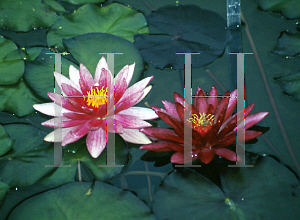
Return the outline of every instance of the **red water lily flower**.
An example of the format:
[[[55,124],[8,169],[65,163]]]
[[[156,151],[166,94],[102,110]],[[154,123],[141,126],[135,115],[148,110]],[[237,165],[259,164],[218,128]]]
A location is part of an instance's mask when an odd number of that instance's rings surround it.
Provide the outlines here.
[[[236,107],[237,101],[237,89],[230,93],[228,91],[223,95],[231,98],[223,98],[219,100],[217,89],[213,85],[207,97],[204,92],[200,87],[196,92],[193,105],[191,105],[191,117],[185,123],[191,124],[192,128],[192,143],[186,143],[193,146],[189,162],[198,158],[204,163],[207,164],[211,162],[215,154],[225,158],[231,161],[239,161],[241,160],[236,153],[224,147],[236,143],[236,131],[244,125],[242,118],[237,118],[240,114],[232,115]],[[152,107],[158,116],[169,125],[173,127],[173,130],[162,128],[146,128],[140,129],[140,131],[159,141],[157,142],[141,146],[140,149],[144,149],[154,151],[176,151],[171,158],[171,163],[184,163],[184,148],[184,98],[176,92],[174,94],[175,104],[167,101],[162,101],[165,109],[157,107]],[[246,130],[263,119],[269,112],[261,112],[249,115],[255,104],[251,104],[245,108],[244,114],[242,114],[245,118],[245,142],[255,138],[262,134],[262,132]],[[237,125],[237,120],[242,122]]]
[[[37,104],[33,106],[36,110],[48,115],[56,117],[41,124],[50,127],[62,128],[62,140],[54,140],[54,131],[47,135],[44,140],[49,142],[62,141],[63,146],[76,141],[87,134],[86,142],[88,150],[93,158],[97,158],[101,153],[105,147],[107,142],[107,132],[118,133],[126,141],[139,144],[147,144],[151,142],[147,136],[139,131],[139,128],[149,127],[152,125],[144,120],[154,119],[158,117],[152,109],[132,106],[140,102],[148,93],[151,89],[151,86],[146,87],[153,77],[148,77],[138,82],[127,89],[133,75],[135,64],[125,66],[117,75],[114,79],[108,68],[106,60],[103,56],[99,62],[96,69],[94,79],[84,64],[80,64],[79,71],[71,65],[69,69],[69,73],[70,79],[58,73],[54,73],[56,79],[61,79],[61,89],[64,96],[53,93],[48,93],[49,98],[55,103]],[[114,128],[110,129],[107,123],[112,123]],[[55,112],[55,108],[60,110]]]

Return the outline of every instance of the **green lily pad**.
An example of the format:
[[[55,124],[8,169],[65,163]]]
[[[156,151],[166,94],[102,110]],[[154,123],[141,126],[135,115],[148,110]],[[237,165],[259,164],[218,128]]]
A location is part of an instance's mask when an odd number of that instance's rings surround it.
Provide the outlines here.
[[[4,85],[13,84],[17,82],[22,76],[24,72],[24,62],[22,58],[20,56],[18,52],[18,48],[15,44],[15,43],[10,40],[6,39],[2,36],[0,34],[0,50],[2,51],[0,55],[0,85]]]
[[[275,78],[276,81],[279,82],[285,93],[286,93],[291,96],[292,96],[297,99],[300,100],[300,72],[298,72],[296,73],[291,75],[280,77]]]
[[[43,49],[40,53],[38,57],[32,62],[27,62],[24,77],[25,81],[36,94],[40,97],[45,100],[50,100],[46,93],[50,92],[54,92],[54,86],[53,88],[54,83],[53,66],[55,63],[55,54],[52,52],[48,49]],[[77,65],[63,57],[62,55],[61,60],[61,73],[69,79],[69,66],[72,65],[77,67]],[[48,53],[52,53],[54,54],[46,54]],[[37,52],[39,51],[34,51]]]
[[[300,214],[298,210],[300,200],[296,190],[299,183],[294,174],[271,158],[261,158],[253,168],[237,168],[225,167],[222,179],[222,190],[216,185],[196,172],[186,169],[182,171],[174,172],[167,177],[160,188],[155,195],[153,202],[153,211],[158,219],[185,219],[188,215],[190,219],[221,219],[225,220],[240,219],[264,219],[268,220],[277,219],[296,219],[300,218]]]
[[[133,42],[133,35],[139,33],[148,33],[147,23],[145,17],[140,13],[134,10],[118,3],[114,3],[107,6],[101,8],[97,6],[92,4],[88,4],[81,7],[77,10],[70,14],[64,15],[59,18],[53,26],[49,32],[47,36],[48,45],[57,47],[63,50],[62,39],[66,39],[87,33],[98,32],[112,34],[123,38]]]
[[[300,55],[300,33],[293,33],[289,31],[284,31],[286,32],[283,32],[278,41],[278,43],[276,47],[272,52],[276,54],[293,57],[299,55]]]
[[[18,187],[26,187],[31,185],[37,182],[54,168],[45,168],[45,165],[53,163],[53,156],[51,159],[51,155],[53,155],[53,148],[47,148],[50,144],[43,141],[45,133],[40,131],[40,130],[28,125],[16,124],[12,124],[10,125],[5,125],[4,127],[11,139],[15,141],[11,151],[7,154],[0,158],[0,177],[1,175],[0,181],[4,182],[13,188]]]
[[[16,31],[23,31],[25,32],[38,27],[47,28],[51,27],[58,17],[54,11],[50,10],[49,6],[43,1],[39,0],[28,0],[24,1],[16,0],[2,0],[0,3],[0,27],[5,28],[12,29]]]
[[[2,182],[0,182],[0,206],[2,202],[4,197],[5,197],[6,194],[9,189],[9,186],[6,184]]]
[[[107,56],[104,54],[98,54],[101,53],[124,53],[122,54],[116,54],[114,57],[114,61],[115,75],[126,65],[132,65],[135,61],[135,68],[133,76],[130,85],[140,80],[140,77],[144,68],[144,62],[139,52],[134,45],[134,44],[124,39],[110,34],[96,33],[87,34],[78,36],[70,39],[62,40],[66,48],[79,63],[83,63],[89,70],[94,77],[94,75],[97,64],[102,56]]]
[[[12,140],[6,132],[3,127],[3,126],[0,125],[0,156],[4,155],[6,153],[12,148],[13,142]]]
[[[98,165],[106,165],[106,155],[105,151],[96,159],[92,158],[89,153],[86,146],[85,138],[83,138],[78,141],[68,145],[63,148],[63,152],[62,165],[71,165],[71,167],[45,167],[45,165],[53,165],[54,161],[54,150],[53,143],[44,142],[43,140],[47,133],[29,125],[21,124],[12,124],[6,125],[4,127],[11,139],[15,141],[11,151],[0,158],[0,181],[7,183],[11,187],[15,188],[16,187],[20,188],[34,185],[38,180],[41,185],[53,188],[73,181],[78,172],[78,161],[86,166],[94,177],[99,180],[105,180],[119,174],[128,160],[128,150],[126,144],[120,136],[116,135],[115,142],[115,165],[122,165],[118,167],[98,167]]]
[[[43,0],[43,1],[51,10],[61,13],[65,13],[66,11],[62,5],[56,0]]]
[[[41,220],[64,219],[68,220],[79,219],[117,219],[135,219],[146,220],[155,219],[149,208],[140,200],[135,197],[132,193],[119,189],[107,184],[99,182],[95,182],[95,184],[80,182],[68,184],[56,189],[48,191],[28,199],[15,208],[9,216],[8,220],[19,219],[37,219]]]
[[[226,21],[218,14],[211,11],[202,9],[195,5],[182,5],[178,6],[166,6],[156,10],[146,17],[148,24],[164,32],[161,34],[145,35],[139,34],[135,35],[135,44],[139,49],[145,61],[152,64],[156,67],[163,69],[167,66],[170,66],[176,69],[184,69],[184,64],[185,60],[183,55],[175,54],[180,52],[183,53],[196,52],[201,54],[193,55],[193,67],[200,67],[208,64],[212,62],[216,59],[223,53],[229,37],[226,27]]]
[[[41,101],[30,89],[25,82],[24,82],[22,78],[20,81],[15,84],[7,86],[0,86],[0,111],[6,111],[10,113],[15,114],[19,117],[22,117],[34,112],[35,111],[32,106],[37,103],[41,103]]]
[[[265,11],[269,11],[280,12],[286,17],[290,19],[300,18],[300,0],[258,0],[258,5]]]
[[[106,1],[104,0],[62,0],[62,1],[70,3],[76,5],[82,4],[95,3],[101,3]]]

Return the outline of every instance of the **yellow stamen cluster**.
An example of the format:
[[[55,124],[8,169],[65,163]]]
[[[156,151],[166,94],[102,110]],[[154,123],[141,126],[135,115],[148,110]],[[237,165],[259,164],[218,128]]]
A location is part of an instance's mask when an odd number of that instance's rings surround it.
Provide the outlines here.
[[[105,91],[104,92],[103,86],[100,91],[97,86],[96,89],[93,89],[91,86],[91,89],[88,93],[87,91],[87,96],[85,96],[84,95],[84,100],[87,97],[87,98],[86,102],[88,106],[91,106],[97,108],[102,105],[107,103],[107,87]]]
[[[192,118],[188,119],[189,122],[193,122],[194,123],[194,127],[204,127],[209,125],[212,126],[213,124],[214,119],[214,115],[210,114],[203,113],[202,115],[200,112],[200,116],[199,118],[197,114],[192,114]]]

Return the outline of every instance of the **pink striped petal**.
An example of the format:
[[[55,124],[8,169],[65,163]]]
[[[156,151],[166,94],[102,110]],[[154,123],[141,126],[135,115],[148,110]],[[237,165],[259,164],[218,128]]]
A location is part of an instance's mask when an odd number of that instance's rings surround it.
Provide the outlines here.
[[[124,128],[122,133],[119,134],[124,140],[131,143],[140,144],[150,144],[151,142],[147,136],[139,131],[138,129],[128,129]]]
[[[80,90],[80,89],[79,85],[78,85],[63,75],[59,73],[55,72],[54,73],[55,78],[61,89],[62,89],[61,85],[64,84],[66,84],[70,86],[76,88],[74,89]]]
[[[108,132],[113,133],[119,133],[119,134],[123,132],[123,127],[120,122],[113,118],[108,118],[106,121],[107,124],[107,128]],[[108,126],[109,124],[113,124],[113,126],[109,126]],[[112,131],[111,129],[113,127]]]
[[[63,92],[68,96],[73,97],[82,97],[82,95],[81,91],[80,91],[73,87],[67,84],[62,83],[61,87],[62,87]]]
[[[76,84],[78,90],[80,90],[79,87],[80,89],[79,81],[80,77],[79,72],[73,65],[70,65],[69,70],[69,76],[70,80]]]
[[[138,128],[149,127],[153,126],[151,124],[140,119],[138,117],[125,115],[118,113],[120,114],[115,115],[115,119],[120,122],[123,128]]]
[[[74,127],[73,128],[63,139],[62,144],[62,146],[64,146],[68,144],[72,143],[78,140],[82,137],[86,135],[90,130],[88,129],[86,125],[88,123],[84,123]]]
[[[107,136],[106,131],[102,130],[104,129],[99,128],[99,129],[94,131],[90,131],[87,136],[86,142],[88,151],[93,158],[97,158],[102,152],[105,148],[107,141]]]
[[[124,93],[126,90],[128,85],[126,83],[126,79],[123,79],[120,83],[118,87],[118,88],[115,89],[115,103],[116,103],[121,99],[124,94]]]
[[[92,120],[89,120],[86,126],[87,126],[88,129],[93,130],[93,131],[98,129],[102,127],[102,125],[105,121],[101,119],[96,119]]]
[[[86,121],[80,120],[75,120],[67,118],[63,116],[61,117],[59,117],[53,118],[42,123],[43,126],[45,126],[57,128],[61,127],[63,128],[68,127],[72,127],[83,123]]]
[[[140,107],[130,107],[130,108],[120,111],[119,114],[127,115],[131,116],[135,116],[143,120],[150,120],[158,118],[158,115],[152,109]]]
[[[47,93],[48,97],[56,104],[65,108],[71,111],[74,111],[79,112],[81,111],[77,109],[70,104],[64,97],[59,94],[53,93]]]
[[[99,78],[98,83],[100,88],[104,87],[105,90],[107,87],[111,87],[112,80],[112,76],[109,70],[108,70],[104,68],[102,68],[101,71],[100,80]],[[107,91],[108,93],[108,90]]]
[[[80,71],[79,69],[80,78],[87,86],[88,87],[90,88],[95,85],[95,82],[91,74],[87,68],[82,64],[80,64]]]
[[[74,128],[72,127],[68,127],[70,128],[61,128],[55,129],[53,132],[49,133],[46,137],[45,135],[44,141],[49,142],[62,142],[63,138]]]
[[[125,80],[126,85],[128,86],[127,82],[126,80],[128,76],[129,66],[127,65],[123,67],[116,76],[115,79],[115,87],[117,91],[119,87],[123,80]]]
[[[135,94],[142,92],[153,78],[153,75],[152,77],[148,77],[136,83],[127,89],[123,95],[120,101],[124,100],[129,97]]]
[[[134,71],[135,67],[135,62],[131,65],[129,65],[128,70],[128,75],[127,73],[126,81],[127,85],[129,85],[131,81]]]
[[[55,104],[51,102],[52,103],[37,104],[33,105],[33,108],[38,111],[44,114],[51,116],[61,117],[63,114],[68,113],[73,113],[73,111],[71,111]]]
[[[121,111],[125,109],[129,108],[137,103],[138,100],[143,96],[143,92],[139,92],[141,93],[138,93],[126,98],[127,99],[123,99],[118,102],[115,107],[115,114],[116,114]]]
[[[97,65],[94,78],[94,81],[100,85],[101,85],[99,81],[100,81],[101,75],[103,73],[102,71],[103,67],[105,70],[109,70],[108,65],[105,58],[102,56]]]
[[[87,120],[94,119],[94,116],[86,114],[72,113],[65,113],[62,115],[70,119],[77,120]]]

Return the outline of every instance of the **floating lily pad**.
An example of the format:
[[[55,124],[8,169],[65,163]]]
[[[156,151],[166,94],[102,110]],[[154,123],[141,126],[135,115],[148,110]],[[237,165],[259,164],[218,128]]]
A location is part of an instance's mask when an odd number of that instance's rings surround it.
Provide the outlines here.
[[[96,3],[101,3],[106,1],[104,0],[62,0],[62,1],[77,5],[81,4]]]
[[[16,0],[2,0],[0,3],[0,27],[5,28],[12,29],[18,31],[23,31],[25,32],[38,27],[48,28],[53,25],[57,18],[56,12],[52,11],[48,5],[44,1],[38,0],[28,0],[24,1]],[[47,1],[49,5],[49,0]]]
[[[25,82],[21,79],[20,81],[15,84],[7,86],[0,86],[0,111],[6,111],[10,113],[15,114],[19,117],[22,117],[34,112],[35,111],[32,106],[37,103],[41,103],[41,99],[38,98],[30,89]]]
[[[167,66],[171,66],[176,69],[184,69],[184,55],[179,55],[175,53],[183,53],[196,52],[202,54],[192,55],[192,63],[193,67],[200,67],[209,64],[219,57],[223,52],[228,41],[228,33],[225,28],[226,24],[225,20],[217,13],[207,10],[202,9],[195,5],[181,5],[179,6],[169,6],[163,7],[153,12],[148,16],[146,18],[149,24],[164,32],[164,34],[143,35],[139,34],[135,35],[135,44],[139,49],[145,61],[161,69],[165,68]]]
[[[11,151],[7,154],[1,157],[0,166],[0,181],[4,182],[13,188],[18,187],[26,187],[31,185],[37,182],[52,170],[54,168],[45,168],[45,165],[53,163],[53,156],[51,159],[51,155],[53,155],[53,148],[47,148],[50,144],[42,140],[46,134],[40,131],[40,130],[28,125],[13,124],[11,125],[5,125],[4,127],[11,139],[15,141]]]
[[[299,100],[300,100],[300,72],[287,76],[274,78],[276,79],[275,80],[279,82],[286,94],[290,95]]]
[[[115,75],[126,65],[132,65],[135,61],[135,68],[133,76],[130,85],[140,80],[141,74],[144,68],[144,63],[142,58],[139,52],[134,45],[134,44],[122,38],[109,34],[96,33],[87,34],[78,36],[70,39],[63,40],[64,44],[67,49],[78,62],[79,63],[83,63],[89,70],[94,77],[94,75],[97,64],[102,56],[106,56],[107,55],[98,53],[124,53],[114,55],[114,61]]]
[[[88,33],[96,32],[112,34],[123,38],[133,42],[133,35],[139,33],[148,33],[147,23],[145,17],[140,13],[134,10],[118,3],[114,3],[107,6],[101,8],[97,6],[92,4],[88,4],[81,7],[77,10],[70,14],[64,15],[59,18],[53,26],[47,35],[48,45],[58,47],[61,49],[63,48],[62,41],[63,37],[65,39]]]
[[[111,178],[119,173],[128,160],[128,150],[126,144],[120,136],[116,135],[115,142],[115,165],[122,165],[119,167],[98,167],[98,165],[106,165],[106,155],[105,151],[96,159],[92,158],[89,153],[86,146],[85,137],[76,142],[68,145],[63,148],[63,152],[62,165],[71,165],[71,167],[45,167],[45,165],[53,165],[54,161],[54,145],[43,140],[47,133],[29,125],[19,124],[11,124],[9,125],[5,125],[4,127],[11,139],[15,141],[15,142],[10,152],[1,157],[0,164],[0,181],[7,183],[11,187],[17,187],[21,188],[30,186],[39,181],[40,184],[50,187],[55,187],[69,182],[73,182],[78,171],[78,161],[81,161],[90,171],[97,180],[104,180]]]
[[[27,62],[24,77],[25,81],[36,94],[40,97],[45,100],[50,100],[46,93],[50,92],[54,92],[54,77],[53,73],[54,71],[53,67],[55,63],[55,54],[48,49],[43,49],[40,53],[38,57],[32,62]],[[72,62],[61,56],[61,73],[69,79],[69,66],[72,65],[76,67],[78,66]],[[39,51],[34,51],[37,52]]]
[[[280,12],[286,17],[290,19],[300,18],[300,0],[258,0],[258,5],[265,11],[269,11]]]
[[[4,155],[6,153],[12,148],[13,142],[12,140],[6,132],[3,127],[3,126],[0,125],[0,156]]]
[[[65,13],[66,11],[62,5],[56,0],[43,0],[43,1],[51,10],[61,13]]]
[[[283,32],[278,41],[278,43],[273,53],[281,55],[293,57],[297,55],[300,55],[300,33],[293,33],[289,31],[284,31],[286,32]]]
[[[131,193],[127,191],[123,191],[110,185],[100,182],[90,183],[78,182],[68,184],[56,189],[48,191],[33,197],[25,201],[15,208],[9,216],[8,220],[19,219],[37,219],[41,220],[64,219],[68,220],[79,219],[130,219],[151,220],[156,219],[145,204]]]
[[[22,58],[20,56],[18,52],[18,48],[15,44],[15,43],[7,39],[0,35],[0,51],[1,49],[0,58],[0,85],[4,85],[13,84],[17,82],[22,76],[24,72],[24,62]]]
[[[9,189],[9,186],[6,184],[2,182],[0,182],[0,206],[2,202],[4,197],[5,197],[6,194]]]
[[[226,167],[224,168],[227,172],[223,174],[222,183],[223,190],[209,180],[197,173],[190,170],[178,171],[171,174],[164,180],[163,184],[155,195],[153,202],[153,211],[158,219],[185,219],[187,215],[191,219],[221,219],[225,220],[238,219],[265,219],[269,220],[276,219],[296,219],[300,218],[300,214],[298,210],[300,199],[295,187],[299,185],[298,181],[293,173],[283,166],[271,158],[262,158],[257,162],[253,168],[232,168]]]

